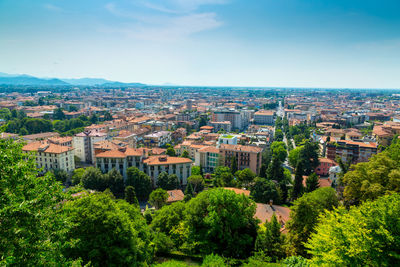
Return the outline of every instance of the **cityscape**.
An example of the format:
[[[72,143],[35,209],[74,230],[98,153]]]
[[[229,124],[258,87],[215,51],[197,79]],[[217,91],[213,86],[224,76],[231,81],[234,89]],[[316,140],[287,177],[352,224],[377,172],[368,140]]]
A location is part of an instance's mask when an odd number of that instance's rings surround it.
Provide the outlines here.
[[[1,38],[0,71],[0,266],[201,266],[205,267],[240,266],[399,266],[400,260],[400,77],[392,74],[399,70],[397,53],[387,56],[388,51],[400,52],[398,42],[378,48],[376,43],[367,47],[377,51],[369,66],[360,66],[360,72],[350,70],[359,55],[344,54],[343,69],[335,62],[323,72],[317,63],[301,67],[294,57],[292,65],[285,65],[284,52],[295,53],[295,45],[276,47],[276,53],[282,56],[280,63],[270,56],[276,72],[257,72],[269,68],[263,57],[246,60],[254,52],[267,53],[272,41],[284,44],[279,34],[268,28],[271,40],[260,40],[252,47],[244,46],[257,35],[250,24],[259,19],[261,25],[269,25],[264,14],[270,14],[274,26],[281,32],[291,32],[301,48],[304,39],[292,29],[308,28],[310,36],[322,38],[305,53],[317,61],[319,48],[328,46],[323,39],[323,26],[335,34],[339,41],[346,28],[338,20],[344,18],[350,34],[366,28],[363,34],[350,36],[347,44],[371,38],[386,42],[375,30],[385,28],[384,34],[399,37],[399,27],[400,16],[392,11],[400,7],[395,1],[367,1],[368,5],[340,1],[334,4],[293,1],[286,12],[282,3],[243,3],[239,1],[123,1],[81,4],[76,3],[76,11],[66,1],[39,1],[33,4],[0,3],[0,32]],[[76,52],[74,64],[70,65],[68,45],[48,50],[50,31],[67,22],[62,18],[67,14],[78,19],[60,31],[81,41],[83,49]],[[32,34],[35,22],[44,33],[33,38],[44,42],[38,52],[50,55],[37,62],[34,55],[12,57],[20,43],[12,41]],[[240,67],[232,66],[232,61],[223,61],[225,51],[208,49],[209,41],[221,46],[219,34],[228,41],[237,33],[238,42],[225,49],[241,48],[231,55]],[[104,43],[87,45],[72,25],[79,22],[88,27],[100,17],[101,30],[93,30],[87,37],[96,42],[100,31]],[[33,23],[30,30],[11,20],[3,6],[12,14],[23,15],[29,7],[35,12],[23,21]],[[127,57],[105,58],[107,38],[122,45],[112,47],[118,55],[123,49]],[[289,26],[272,14],[274,10],[286,17],[298,12],[292,19],[302,25]],[[308,23],[320,21],[320,13],[332,15],[332,22],[321,22],[321,29]],[[241,9],[244,15],[236,23],[242,22],[245,32],[229,18]],[[119,38],[132,38],[135,52],[124,49],[126,42]],[[149,73],[153,59],[161,55],[158,66]],[[87,18],[83,20],[81,12],[94,5]],[[324,49],[326,58],[339,51]],[[97,61],[92,58],[91,50],[99,52]],[[15,33],[8,32],[7,25],[15,25]],[[198,47],[188,49],[191,42],[198,42]],[[54,18],[54,25],[41,24]],[[176,55],[170,47],[183,50]],[[115,38],[116,32],[129,35]],[[41,14],[43,20],[31,22]],[[229,31],[233,24],[237,31]]]

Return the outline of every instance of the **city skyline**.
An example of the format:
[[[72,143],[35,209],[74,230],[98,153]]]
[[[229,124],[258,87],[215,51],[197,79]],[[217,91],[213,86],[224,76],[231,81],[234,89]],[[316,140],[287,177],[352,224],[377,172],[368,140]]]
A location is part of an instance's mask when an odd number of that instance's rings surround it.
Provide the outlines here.
[[[400,17],[396,12],[400,6],[397,1],[338,1],[331,3],[324,1],[258,1],[250,4],[246,1],[225,0],[167,1],[86,1],[82,3],[75,1],[5,1],[0,2],[0,71],[10,73],[24,73],[40,77],[74,78],[93,77],[125,82],[137,82],[156,85],[172,84],[194,86],[304,87],[323,88],[400,88],[400,53]]]

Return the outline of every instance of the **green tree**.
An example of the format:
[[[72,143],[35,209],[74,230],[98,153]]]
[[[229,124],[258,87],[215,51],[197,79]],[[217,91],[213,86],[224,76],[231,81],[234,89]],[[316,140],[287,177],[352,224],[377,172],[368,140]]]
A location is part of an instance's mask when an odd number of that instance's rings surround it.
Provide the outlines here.
[[[90,116],[89,120],[92,124],[96,124],[98,121],[98,116],[94,113]]]
[[[267,178],[267,174],[266,173],[267,169],[267,165],[264,163],[262,163],[261,166],[260,170],[260,174],[259,176],[263,178]]]
[[[150,226],[156,232],[161,232],[169,236],[174,243],[175,247],[178,248],[185,241],[182,240],[180,235],[173,234],[178,231],[181,226],[181,223],[184,218],[185,203],[181,202],[176,202],[169,205],[164,206],[160,209],[154,214],[153,219]]]
[[[311,142],[307,140],[304,145],[300,152],[300,160],[302,160],[303,161],[304,175],[310,175],[319,165],[319,148],[318,143]]]
[[[240,171],[237,171],[235,174],[235,175],[242,186],[247,187],[251,184],[256,176],[256,174],[252,172],[253,171],[248,168],[245,169]]]
[[[85,171],[82,178],[82,184],[86,189],[90,189],[99,191],[103,191],[107,188],[106,186],[106,182],[104,178],[104,176],[99,169],[92,167],[88,167]]]
[[[330,187],[323,188],[320,188],[310,193],[305,194],[296,200],[291,208],[290,219],[285,226],[289,230],[288,237],[292,253],[299,255],[306,256],[306,253],[304,245],[308,240],[318,222],[319,215],[323,213],[326,210],[331,210],[338,205],[338,200],[334,189]]]
[[[213,254],[213,253],[204,257],[201,267],[223,267],[227,266],[227,264],[224,259],[224,258],[216,254]]]
[[[287,156],[287,151],[286,144],[282,141],[275,141],[271,144],[271,148],[272,156],[278,159],[282,162],[284,162]]]
[[[53,118],[56,120],[63,120],[65,119],[65,115],[63,111],[63,110],[64,109],[58,108],[54,110]]]
[[[131,167],[127,169],[127,177],[125,185],[128,186],[133,186],[135,189],[136,195],[139,200],[147,200],[152,190],[152,183],[150,177],[146,174],[135,167]]]
[[[193,187],[191,183],[188,183],[185,189],[184,196],[184,201],[186,202],[190,200],[190,199],[194,197],[195,191],[194,193]]]
[[[132,204],[138,207],[139,207],[139,203],[136,196],[135,190],[133,186],[126,186],[125,189],[125,200],[130,204]]]
[[[271,180],[274,180],[278,182],[284,180],[284,169],[282,166],[282,162],[277,157],[273,157],[272,160],[271,164],[268,166],[267,173],[267,178]]]
[[[85,173],[85,169],[83,168],[78,168],[73,171],[73,174],[71,178],[72,185],[75,185],[80,184]]]
[[[385,194],[393,192],[400,192],[400,163],[398,155],[397,146],[392,146],[396,149],[388,149],[370,158],[369,162],[358,163],[358,164],[352,166],[352,170],[346,173],[341,180],[341,184],[345,186],[344,195],[345,202],[349,204],[358,204],[366,200],[373,200]]]
[[[312,173],[307,179],[306,181],[306,185],[305,192],[311,192],[319,188],[319,178],[317,174],[316,173]]]
[[[105,187],[110,189],[110,190],[114,195],[115,196],[119,198],[123,197],[124,191],[124,183],[123,176],[120,174],[121,173],[114,168],[113,169],[103,176],[105,181]]]
[[[281,129],[276,129],[275,131],[274,140],[277,141],[283,141],[284,134],[283,133]]]
[[[182,153],[181,157],[186,158],[190,158],[189,154],[187,150],[184,150]]]
[[[299,146],[289,152],[288,161],[290,165],[292,168],[296,168],[299,160],[300,158],[300,153],[303,147],[301,146]]]
[[[243,194],[236,194],[234,191],[219,188],[201,192],[198,196],[189,201],[186,206],[185,215],[185,224],[187,225],[189,233],[188,237],[190,242],[195,246],[195,250],[205,255],[212,253],[217,253],[224,256],[243,258],[249,256],[253,248],[257,232],[257,225],[258,221],[254,217],[256,209],[255,203]]]
[[[35,160],[33,156],[22,152],[22,143],[9,139],[0,139],[0,255],[0,266],[44,266],[67,265],[66,259],[61,254],[61,246],[64,242],[65,230],[69,229],[67,222],[59,209],[60,203],[67,197],[63,194],[61,185],[56,181],[50,173],[43,176],[38,176]]]
[[[217,167],[214,173],[214,184],[215,186],[226,187],[234,187],[236,186],[236,182],[232,173],[229,167],[220,166],[218,167]]]
[[[70,240],[65,247],[64,254],[68,257],[74,259],[82,258],[84,264],[90,263],[94,266],[125,266],[136,265],[147,260],[144,241],[140,239],[139,226],[145,227],[143,218],[141,217],[137,208],[131,209],[123,204],[123,202],[116,202],[109,194],[103,193],[94,193],[66,203],[64,209],[72,223],[72,227],[67,232],[66,237]],[[142,222],[135,221],[140,219]],[[141,236],[145,236],[144,232]]]
[[[292,199],[296,199],[302,195],[304,191],[303,180],[303,170],[304,172],[303,165],[303,161],[299,161],[296,168],[295,176],[294,181],[294,185],[292,191],[291,197]]]
[[[168,174],[167,172],[163,172],[159,174],[157,180],[157,186],[165,190],[172,190],[177,188],[178,186],[178,178],[177,176],[173,174],[169,175]]]
[[[238,171],[238,162],[236,157],[232,157],[231,160],[231,173],[234,174]]]
[[[205,185],[205,183],[204,178],[200,175],[191,175],[188,179],[188,185],[189,183],[192,187],[194,192],[198,193],[198,192],[203,190]]]
[[[69,173],[64,170],[54,170],[53,173],[56,180],[64,184],[68,181],[70,176]]]
[[[176,156],[176,153],[174,148],[172,147],[168,147],[166,151],[166,154],[169,156]]]
[[[261,230],[257,237],[256,244],[256,251],[262,251],[264,255],[270,258],[274,263],[281,259],[284,258],[285,254],[283,247],[284,247],[284,238],[281,232],[281,225],[278,221],[276,217],[275,212],[271,218],[270,222],[266,221],[265,224],[265,231]]]
[[[342,266],[397,266],[399,262],[400,252],[400,194],[394,194],[381,197],[374,201],[367,201],[357,207],[353,205],[348,212],[343,206],[333,211],[329,211],[321,217],[319,223],[306,246],[310,255],[312,254],[311,263],[317,266],[329,265]]]
[[[264,178],[259,177],[255,177],[254,183],[251,187],[251,189],[250,193],[252,198],[258,203],[269,203],[271,199],[275,204],[281,203],[280,202],[280,197],[277,188],[276,184],[272,181]]]
[[[107,110],[107,113],[106,111],[104,115],[104,119],[105,121],[109,121],[113,120],[112,116]]]
[[[23,136],[24,135],[28,135],[29,133],[26,128],[21,128],[19,132],[20,133],[18,134]]]
[[[166,204],[166,202],[168,198],[168,194],[164,189],[160,188],[157,189],[153,191],[152,191],[149,197],[149,203],[157,209],[159,209]]]
[[[201,171],[200,168],[200,166],[192,166],[191,170],[191,174],[194,175],[200,175]]]

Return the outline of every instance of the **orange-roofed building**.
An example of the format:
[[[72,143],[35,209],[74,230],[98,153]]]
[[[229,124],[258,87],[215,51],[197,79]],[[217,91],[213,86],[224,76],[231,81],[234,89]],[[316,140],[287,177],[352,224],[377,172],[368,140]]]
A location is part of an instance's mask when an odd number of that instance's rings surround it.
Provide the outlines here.
[[[44,173],[51,170],[63,170],[69,172],[73,171],[75,169],[74,154],[73,148],[52,143],[48,141],[35,141],[26,145],[21,149],[25,152],[33,152],[36,156],[36,163],[38,168],[43,168],[41,172]]]
[[[327,176],[329,175],[329,171],[330,167],[336,166],[337,164],[334,160],[327,158],[321,158],[319,159],[320,163],[319,166],[315,169],[315,173],[320,176]]]
[[[175,190],[169,190],[167,191],[168,195],[167,203],[169,204],[172,203],[179,201],[183,201],[184,199],[184,194],[182,190],[177,189]]]

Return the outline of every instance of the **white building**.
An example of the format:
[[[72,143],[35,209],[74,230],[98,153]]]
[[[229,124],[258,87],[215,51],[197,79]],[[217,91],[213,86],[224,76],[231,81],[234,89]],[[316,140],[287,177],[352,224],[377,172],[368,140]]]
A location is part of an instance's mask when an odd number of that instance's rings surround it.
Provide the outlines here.
[[[75,150],[75,155],[83,162],[90,163],[94,163],[95,161],[94,144],[95,143],[106,140],[107,134],[101,132],[97,130],[88,130],[90,131],[85,131],[81,133],[77,134],[73,137],[73,146]]]
[[[223,134],[219,136],[218,143],[219,144],[225,144],[236,145],[238,144],[238,140],[239,136],[237,135]]]
[[[169,174],[173,174],[177,175],[181,185],[187,185],[187,179],[191,174],[191,168],[192,160],[187,158],[171,157],[165,155],[159,156],[153,156],[147,157],[146,153],[144,149],[122,148],[122,149],[103,152],[96,155],[96,167],[100,169],[104,172],[108,172],[114,168],[118,170],[126,180],[127,176],[127,169],[130,167],[135,167],[149,175],[152,180],[154,185],[156,185],[159,174],[166,171]]]
[[[38,168],[43,168],[41,172],[42,174],[51,170],[63,170],[69,172],[71,172],[75,169],[74,154],[73,148],[52,143],[45,141],[35,141],[24,146],[22,149],[25,152],[34,152],[36,157],[36,163]]]
[[[338,177],[339,173],[343,170],[341,170],[340,166],[334,166],[329,168],[329,179],[333,182],[337,180],[339,176]]]

